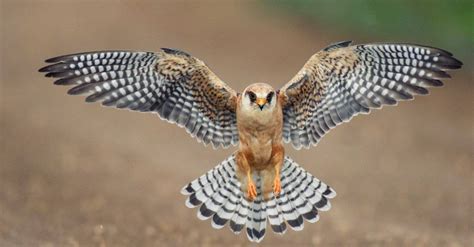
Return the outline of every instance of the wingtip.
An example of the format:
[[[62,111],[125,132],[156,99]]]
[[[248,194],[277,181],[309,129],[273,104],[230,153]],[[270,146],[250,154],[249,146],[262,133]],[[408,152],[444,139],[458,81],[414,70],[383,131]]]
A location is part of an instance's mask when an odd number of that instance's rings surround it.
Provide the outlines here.
[[[449,61],[446,65],[448,69],[458,69],[462,68],[463,64],[464,66],[463,62],[454,57],[449,57],[448,61]]]
[[[47,65],[49,66],[40,67],[42,68],[38,69],[38,72],[44,73],[45,72],[49,72],[50,71],[49,67],[51,66]]]
[[[57,80],[52,83],[55,85],[60,85],[58,86],[65,85],[61,83],[61,80]],[[48,76],[47,75],[47,77],[48,77]]]
[[[454,57],[451,56],[447,56],[439,53],[433,56],[433,69],[439,71],[437,70],[442,71],[459,69],[464,65],[461,61]]]
[[[161,48],[161,50],[168,54],[177,55],[183,55],[187,57],[191,57],[192,56],[188,53],[184,51],[172,48],[163,48],[165,47]]]
[[[54,63],[55,61],[55,59],[53,58],[47,58],[49,59],[45,59],[44,62],[47,63]]]
[[[69,78],[61,78],[57,80],[56,79],[53,83],[55,84],[53,85],[58,85],[67,86],[73,84],[70,80],[67,79]],[[57,77],[55,76],[48,76],[51,77]]]
[[[59,56],[55,57],[49,58],[43,61],[46,63],[54,63],[62,61],[65,56]]]
[[[326,51],[330,51],[338,48],[348,47],[352,42],[352,40],[346,40],[342,41],[338,41],[340,42],[333,43],[329,45],[322,50]]]

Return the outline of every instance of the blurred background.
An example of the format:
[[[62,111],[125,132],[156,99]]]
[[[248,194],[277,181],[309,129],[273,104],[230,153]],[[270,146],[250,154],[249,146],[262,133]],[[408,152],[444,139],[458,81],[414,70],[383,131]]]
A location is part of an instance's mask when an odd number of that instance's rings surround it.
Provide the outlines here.
[[[322,214],[319,223],[306,225],[302,232],[289,231],[283,236],[275,235],[269,230],[261,246],[472,246],[474,241],[473,177],[473,103],[472,99],[473,9],[472,1],[366,1],[318,1],[119,1],[1,0],[0,96],[0,246],[251,246],[244,233],[235,236],[229,229],[213,230],[209,222],[196,219],[196,211],[186,208],[179,191],[186,183],[207,171],[231,154],[236,149],[216,150],[196,142],[184,130],[160,120],[156,115],[134,113],[84,103],[82,97],[66,97],[65,90],[37,72],[46,58],[62,54],[105,49],[157,50],[161,47],[179,48],[201,58],[228,84],[239,91],[252,82],[265,81],[278,88],[289,80],[313,53],[333,42],[352,39],[357,43],[390,41],[416,43],[443,48],[452,52],[465,63],[462,70],[453,72],[445,87],[432,90],[431,95],[358,117],[332,131],[314,148],[297,152],[288,146],[288,153],[310,172],[336,189],[338,193],[331,210]]]

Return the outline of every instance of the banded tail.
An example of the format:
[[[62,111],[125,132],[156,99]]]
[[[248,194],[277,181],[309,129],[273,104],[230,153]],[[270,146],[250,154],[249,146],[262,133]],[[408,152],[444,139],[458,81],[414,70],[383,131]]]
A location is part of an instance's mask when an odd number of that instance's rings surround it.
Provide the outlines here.
[[[223,228],[229,221],[229,227],[235,234],[239,234],[242,229],[246,228],[248,239],[253,242],[259,242],[264,238],[266,231],[267,219],[274,233],[283,234],[287,231],[287,223],[294,231],[301,231],[304,226],[304,219],[312,224],[320,219],[317,211],[328,211],[331,206],[329,200],[337,195],[334,190],[307,172],[286,155],[281,173],[281,193],[276,197],[272,194],[269,200],[264,202],[261,189],[262,181],[258,175],[253,175],[257,188],[257,198],[253,201],[248,201],[240,188],[241,184],[236,176],[236,167],[235,156],[232,155],[208,172],[190,183],[181,190],[182,194],[189,196],[186,201],[186,207],[193,208],[200,206],[196,216],[202,220],[212,218],[212,226],[217,229]]]

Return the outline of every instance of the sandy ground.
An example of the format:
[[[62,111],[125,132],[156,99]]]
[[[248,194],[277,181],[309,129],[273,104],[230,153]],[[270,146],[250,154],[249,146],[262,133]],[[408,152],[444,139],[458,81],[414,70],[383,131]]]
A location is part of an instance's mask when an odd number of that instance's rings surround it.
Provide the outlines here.
[[[45,58],[60,54],[89,50],[112,49],[156,50],[160,47],[176,47],[187,51],[207,62],[211,68],[234,88],[241,90],[250,82],[265,81],[279,87],[294,75],[310,55],[328,43],[349,38],[357,38],[359,42],[374,41],[369,37],[358,37],[326,31],[294,19],[268,14],[250,4],[239,5],[234,2],[204,4],[160,3],[133,4],[114,1],[99,3],[88,1],[52,1],[2,1],[1,27],[0,148],[0,246],[250,246],[245,234],[235,235],[227,229],[213,230],[208,221],[197,220],[195,210],[187,209],[179,192],[183,185],[205,172],[232,153],[233,149],[215,151],[198,143],[177,127],[161,121],[155,115],[133,113],[83,103],[81,98],[65,96],[65,88],[53,86],[51,81],[36,72]],[[471,65],[466,65],[464,71],[457,72],[444,88],[434,90],[430,96],[375,112],[369,116],[358,117],[333,131],[315,148],[298,152],[288,148],[289,154],[313,174],[335,188],[338,194],[330,211],[322,214],[318,224],[306,224],[304,230],[279,236],[269,232],[261,246],[473,246],[473,122]],[[419,37],[418,43],[428,43]]]

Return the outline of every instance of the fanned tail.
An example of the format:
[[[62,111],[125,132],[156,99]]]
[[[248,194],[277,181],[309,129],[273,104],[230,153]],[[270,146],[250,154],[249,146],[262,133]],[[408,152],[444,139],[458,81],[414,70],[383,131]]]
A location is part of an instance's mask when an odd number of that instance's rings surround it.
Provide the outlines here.
[[[253,175],[257,188],[257,198],[253,201],[248,201],[241,189],[241,184],[236,176],[236,170],[235,155],[231,156],[205,174],[191,182],[182,189],[181,193],[188,196],[185,204],[190,208],[199,207],[197,217],[202,220],[212,218],[211,225],[217,229],[223,228],[227,223],[232,231],[237,235],[245,227],[249,240],[253,242],[259,242],[264,238],[266,231],[267,219],[274,233],[283,234],[287,231],[287,223],[294,231],[301,231],[304,226],[304,220],[313,223],[319,220],[318,211],[326,211],[330,209],[331,205],[328,199],[334,198],[337,194],[334,190],[307,172],[286,155],[281,172],[281,193],[276,197],[272,194],[269,200],[263,200],[262,187],[262,180],[259,175]]]

